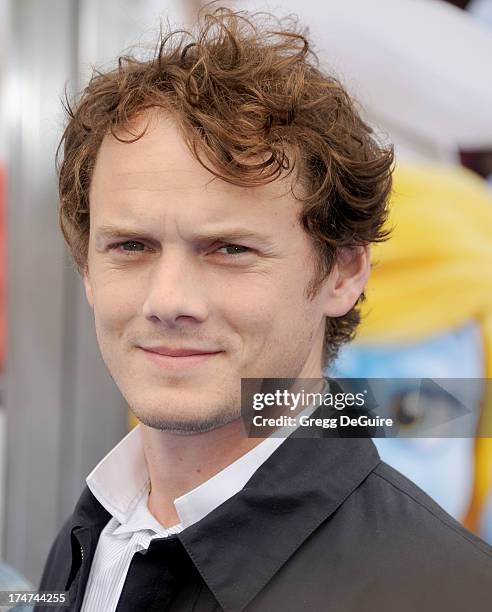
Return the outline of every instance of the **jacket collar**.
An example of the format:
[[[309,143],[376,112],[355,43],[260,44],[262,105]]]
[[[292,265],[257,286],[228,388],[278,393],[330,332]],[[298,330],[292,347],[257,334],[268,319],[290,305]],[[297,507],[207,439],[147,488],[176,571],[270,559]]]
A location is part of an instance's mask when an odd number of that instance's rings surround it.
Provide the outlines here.
[[[240,612],[268,582],[291,555],[295,552],[317,527],[333,513],[381,461],[371,439],[355,438],[346,439],[317,437],[313,439],[290,438],[261,466],[242,490],[198,523],[185,530],[178,536],[211,591],[226,612]]]
[[[112,516],[101,504],[95,497],[89,488],[85,486],[72,514],[71,525],[71,530],[82,528],[92,528],[99,527],[102,529],[106,523],[110,520]]]
[[[241,490],[202,519],[177,535],[210,590],[226,612],[241,612],[286,561],[319,526],[333,513],[381,461],[372,440],[365,438],[337,438],[327,430],[312,428],[309,438],[296,436],[296,431],[264,462]],[[72,530],[75,535],[85,535],[89,546],[86,562],[92,557],[100,532],[111,516],[86,487],[75,509],[72,519]]]

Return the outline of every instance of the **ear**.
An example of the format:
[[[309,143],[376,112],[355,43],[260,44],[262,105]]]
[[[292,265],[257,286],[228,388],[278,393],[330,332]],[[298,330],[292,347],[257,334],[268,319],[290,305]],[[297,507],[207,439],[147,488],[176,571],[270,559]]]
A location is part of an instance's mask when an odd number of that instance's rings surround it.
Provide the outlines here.
[[[363,291],[368,281],[370,273],[370,249],[368,245],[351,248],[343,248],[339,251],[337,259],[329,276],[324,287],[325,295],[325,315],[329,317],[336,317],[343,316],[352,308]]]
[[[83,278],[86,296],[86,298],[91,308],[93,308],[93,297],[92,288],[90,280],[89,275],[88,265],[86,264],[83,274]]]

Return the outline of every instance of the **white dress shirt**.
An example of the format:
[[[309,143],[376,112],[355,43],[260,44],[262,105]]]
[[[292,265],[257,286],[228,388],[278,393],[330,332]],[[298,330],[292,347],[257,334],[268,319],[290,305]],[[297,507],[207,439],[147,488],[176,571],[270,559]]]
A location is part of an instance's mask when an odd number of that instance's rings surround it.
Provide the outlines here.
[[[211,478],[173,501],[180,523],[165,529],[150,512],[147,505],[150,481],[142,444],[141,427],[137,426],[118,443],[94,469],[86,479],[88,487],[100,503],[112,516],[100,535],[91,567],[83,602],[81,612],[115,612],[132,558],[136,552],[147,549],[153,539],[166,537],[180,532],[187,527],[197,522],[241,490],[257,470],[282,443],[295,428],[282,428],[273,435],[281,437],[269,437]],[[309,406],[300,414],[311,414],[317,406]],[[322,393],[328,388],[326,383]]]

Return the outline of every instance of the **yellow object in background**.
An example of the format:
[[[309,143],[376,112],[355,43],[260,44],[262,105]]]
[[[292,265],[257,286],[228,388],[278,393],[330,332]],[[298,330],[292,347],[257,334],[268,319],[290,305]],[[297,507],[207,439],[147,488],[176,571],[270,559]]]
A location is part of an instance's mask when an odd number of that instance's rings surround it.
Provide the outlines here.
[[[135,416],[131,411],[129,411],[128,416],[129,426],[129,430],[133,429],[139,422],[137,418]]]
[[[422,165],[399,164],[396,168],[388,223],[393,235],[386,243],[375,245],[372,250],[373,271],[366,292],[367,299],[362,308],[363,319],[358,334],[360,342],[417,342],[433,335],[460,327],[470,320],[476,321],[481,329],[484,351],[483,377],[492,380],[492,195],[489,187],[481,178],[462,168],[428,164]],[[488,392],[483,399],[478,435],[475,444],[475,474],[470,508],[464,521],[468,528],[475,530],[492,484],[492,439],[479,436],[492,433],[492,407],[491,384],[485,386]]]

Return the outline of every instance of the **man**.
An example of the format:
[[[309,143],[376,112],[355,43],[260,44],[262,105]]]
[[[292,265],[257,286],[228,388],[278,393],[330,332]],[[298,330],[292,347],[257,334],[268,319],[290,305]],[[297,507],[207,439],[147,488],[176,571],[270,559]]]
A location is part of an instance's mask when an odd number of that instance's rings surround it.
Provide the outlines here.
[[[289,610],[384,611],[488,609],[492,553],[487,546],[458,525],[418,489],[381,462],[370,439],[325,438],[322,430],[314,429],[310,438],[245,438],[240,422],[241,378],[316,379],[341,345],[353,336],[359,317],[357,308],[370,272],[368,244],[383,239],[393,153],[379,146],[338,82],[317,69],[307,41],[292,25],[220,9],[206,19],[194,40],[182,33],[164,37],[152,61],[121,60],[116,71],[95,75],[72,110],[64,136],[60,174],[61,224],[93,309],[98,342],[108,369],[140,423],[88,476],[88,485],[50,552],[41,583],[42,590],[68,590],[73,611],[178,610]]]

